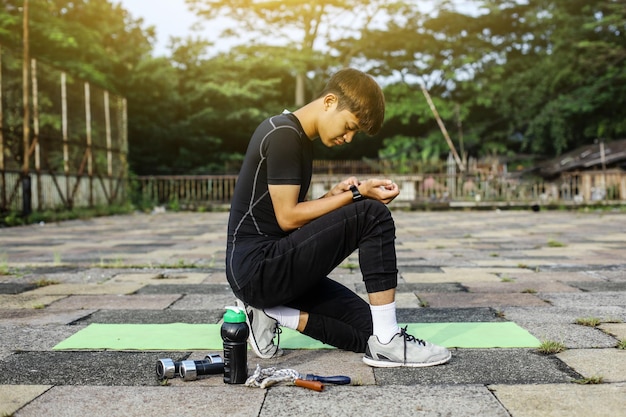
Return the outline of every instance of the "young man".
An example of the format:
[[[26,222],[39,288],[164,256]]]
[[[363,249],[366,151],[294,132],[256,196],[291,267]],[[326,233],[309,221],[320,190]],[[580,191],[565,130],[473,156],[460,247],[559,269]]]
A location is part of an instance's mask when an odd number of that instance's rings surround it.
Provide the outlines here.
[[[235,294],[245,305],[251,332],[249,341],[255,353],[263,359],[283,354],[273,340],[279,324],[341,349],[365,353],[363,361],[371,366],[382,367],[435,365],[447,362],[451,356],[448,350],[413,337],[399,327],[396,320],[395,293],[397,282],[394,222],[387,206],[399,193],[398,186],[388,179],[370,179],[363,181],[351,176],[335,186],[322,198],[306,200],[312,174],[312,141],[318,138],[328,148],[351,142],[359,130],[373,136],[383,124],[385,103],[382,90],[371,76],[354,69],[344,69],[334,74],[318,98],[294,112],[273,116],[261,123],[251,138],[235,190],[229,218],[226,263],[227,278]],[[369,299],[369,304],[346,287],[326,276],[358,248],[360,266]]]

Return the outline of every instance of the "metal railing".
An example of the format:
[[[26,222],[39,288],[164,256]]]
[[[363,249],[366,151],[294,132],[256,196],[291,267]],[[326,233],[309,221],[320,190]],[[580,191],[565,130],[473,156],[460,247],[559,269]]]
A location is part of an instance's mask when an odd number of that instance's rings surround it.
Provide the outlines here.
[[[475,176],[439,174],[385,176],[393,179],[400,188],[401,194],[391,203],[391,207],[415,204],[441,204],[451,206],[473,206],[495,204],[507,205],[524,204],[586,204],[605,201],[626,202],[626,172],[615,170],[606,172],[592,171],[565,174],[555,181],[535,180],[524,180],[507,175],[495,176]],[[233,194],[237,175],[214,176],[143,176],[135,179],[133,184],[134,196],[144,202],[160,205],[174,204],[183,208],[189,208],[219,205],[228,205]],[[346,175],[314,175],[309,192],[309,198],[316,198],[322,195],[335,184],[344,179]]]

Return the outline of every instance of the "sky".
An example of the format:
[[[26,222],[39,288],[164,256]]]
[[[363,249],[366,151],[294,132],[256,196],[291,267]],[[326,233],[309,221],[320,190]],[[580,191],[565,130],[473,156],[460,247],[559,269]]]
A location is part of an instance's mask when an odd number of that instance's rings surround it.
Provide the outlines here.
[[[155,55],[166,55],[167,51],[166,46],[171,35],[174,36],[184,37],[192,34],[191,27],[196,21],[196,16],[188,10],[184,0],[117,0],[116,2],[121,4],[123,8],[130,12],[133,18],[143,18],[144,22],[144,26],[155,26],[156,29],[157,41],[154,47]]]
[[[144,26],[154,26],[156,29],[157,40],[154,46],[154,54],[158,56],[168,55],[168,51],[166,47],[171,36],[185,37],[189,35],[200,35],[206,39],[215,39],[214,35],[218,29],[217,27],[218,23],[214,22],[211,24],[213,27],[210,33],[205,24],[205,33],[198,33],[191,30],[192,25],[197,22],[196,16],[188,10],[184,0],[112,0],[116,3],[121,3],[122,7],[128,11],[134,19],[143,18],[144,22]],[[466,0],[452,0],[463,11],[468,12],[474,9],[473,2]],[[424,6],[427,10],[429,1],[423,1]],[[228,47],[228,45],[222,44],[221,47]]]

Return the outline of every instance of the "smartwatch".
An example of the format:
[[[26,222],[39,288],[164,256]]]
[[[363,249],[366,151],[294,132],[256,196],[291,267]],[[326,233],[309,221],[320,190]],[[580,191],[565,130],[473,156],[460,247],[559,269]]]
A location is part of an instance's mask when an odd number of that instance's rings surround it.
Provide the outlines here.
[[[357,186],[353,185],[349,185],[351,186],[349,187],[352,193],[353,197],[352,196],[353,202],[355,202],[360,201],[365,199],[366,198],[362,195],[361,194],[358,189]]]

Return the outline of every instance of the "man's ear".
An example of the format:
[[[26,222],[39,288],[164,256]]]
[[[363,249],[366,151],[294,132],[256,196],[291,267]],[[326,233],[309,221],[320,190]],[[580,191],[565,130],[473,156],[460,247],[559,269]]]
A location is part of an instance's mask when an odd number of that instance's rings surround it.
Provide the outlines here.
[[[338,99],[336,95],[331,93],[328,93],[323,97],[324,109],[328,110],[338,103]]]

